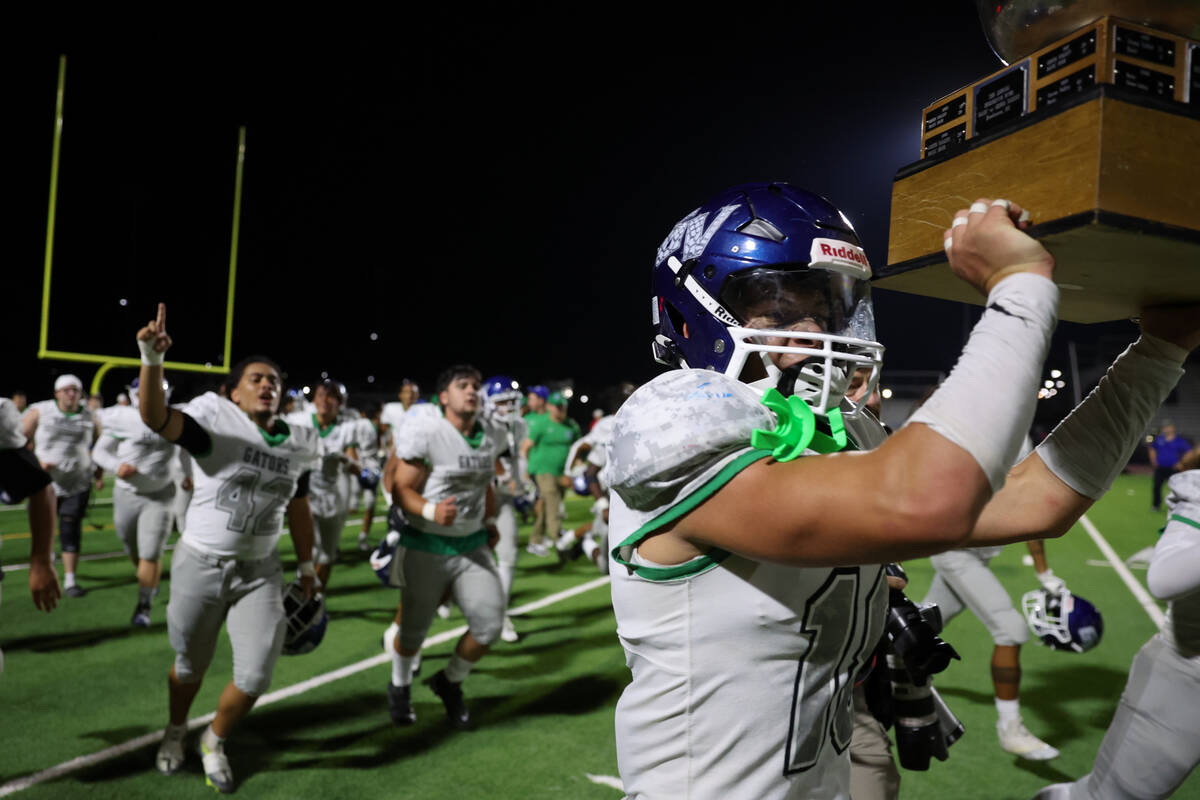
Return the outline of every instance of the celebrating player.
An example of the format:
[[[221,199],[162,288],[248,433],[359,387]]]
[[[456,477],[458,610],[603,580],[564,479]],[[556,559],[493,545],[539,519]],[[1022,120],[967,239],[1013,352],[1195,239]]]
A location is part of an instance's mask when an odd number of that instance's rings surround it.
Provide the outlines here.
[[[601,397],[601,405],[604,415],[597,419],[588,433],[573,444],[567,458],[567,465],[574,465],[578,459],[583,459],[582,471],[575,476],[577,492],[582,487],[593,499],[591,510],[593,519],[578,528],[564,531],[555,544],[559,558],[565,560],[572,553],[580,552],[594,562],[601,572],[608,573],[608,530],[609,510],[608,489],[601,477],[601,471],[607,462],[607,449],[611,441],[615,413],[635,388],[633,384],[623,383],[607,389]]]
[[[1200,761],[1200,660],[1197,656],[1200,651],[1200,470],[1193,469],[1173,475],[1168,482],[1168,522],[1155,549],[1147,575],[1147,587],[1157,598],[1168,601],[1165,624],[1135,655],[1120,703],[1098,751],[1092,771],[1074,783],[1049,786],[1036,796],[1040,800],[1122,800],[1127,797],[1148,800],[1171,797]]]
[[[268,687],[284,642],[285,628],[281,565],[276,548],[286,515],[305,595],[313,594],[315,575],[312,559],[312,518],[307,499],[308,473],[319,457],[319,435],[312,428],[292,428],[276,416],[281,390],[280,369],[267,358],[253,357],[236,364],[229,375],[229,400],[210,392],[193,399],[180,410],[165,405],[162,361],[172,341],[166,331],[166,306],[159,303],[157,318],[137,332],[142,358],[139,382],[139,408],[143,422],[153,431],[188,451],[194,459],[194,495],[187,513],[187,525],[173,556],[171,592],[167,612],[169,638],[177,657],[169,673],[169,721],[155,764],[164,775],[178,771],[183,764],[188,712],[215,651],[220,626],[225,623],[233,649],[234,677],[221,694],[214,720],[197,742],[207,783],[225,794],[236,788],[224,747],[226,738]]]
[[[1032,417],[1043,358],[1055,323],[1057,296],[1051,255],[1021,230],[1019,206],[1004,200],[981,200],[957,213],[944,238],[953,271],[987,297],[987,306],[951,376],[903,429],[884,442],[879,424],[843,397],[856,370],[872,370],[859,395],[873,390],[883,349],[874,339],[868,262],[846,217],[823,198],[784,184],[750,185],[723,193],[679,222],[659,248],[654,267],[654,349],[660,361],[678,367],[638,389],[617,414],[605,477],[612,489],[613,603],[632,678],[616,710],[618,764],[628,797],[848,797],[852,682],[880,637],[887,600],[882,564],[969,544],[983,545],[1062,535],[1120,471],[1157,406],[1178,379],[1184,350],[1168,341],[1177,330],[1144,317],[1145,335],[1114,364],[1108,378],[1031,456],[1012,467]]]
[[[501,536],[495,548],[506,607],[508,607],[518,554],[516,497],[528,493],[521,488],[521,481],[526,469],[521,458],[520,446],[527,436],[526,422],[519,414],[521,395],[518,382],[507,376],[494,376],[483,382],[484,415],[491,424],[502,431],[505,441],[505,447],[499,456],[499,470],[493,482],[496,511],[496,526]],[[506,612],[500,637],[507,642],[516,642],[519,636]]]
[[[392,484],[396,503],[406,518],[400,542],[404,549],[400,631],[392,646],[393,674],[387,690],[391,719],[400,726],[416,721],[411,704],[411,683],[416,660],[437,607],[448,587],[468,621],[468,629],[458,641],[448,665],[426,682],[443,701],[451,725],[462,730],[470,726],[470,715],[463,699],[461,684],[501,631],[505,608],[504,593],[491,549],[499,538],[492,484],[497,457],[507,445],[503,432],[480,419],[480,373],[473,367],[458,364],[440,374],[436,389],[442,415],[410,415],[394,445],[395,464]]]
[[[324,379],[313,391],[314,413],[295,412],[286,419],[293,428],[308,428],[317,431],[321,451],[321,464],[311,475],[308,500],[316,529],[314,553],[317,578],[321,586],[328,586],[333,564],[337,561],[341,536],[349,510],[350,492],[357,488],[357,483],[344,481],[343,475],[357,475],[363,470],[358,460],[359,419],[342,415],[343,393],[339,383]]]
[[[53,530],[56,508],[51,476],[41,468],[33,454],[26,447],[27,441],[21,430],[20,416],[16,404],[8,398],[0,398],[0,502],[11,505],[29,499],[27,510],[30,527],[30,566],[29,587],[36,608],[49,612],[55,608],[61,595],[61,590],[53,564]],[[3,662],[0,655],[0,669]]]
[[[90,455],[91,448],[101,431],[100,423],[86,406],[81,404],[82,384],[77,376],[61,375],[54,383],[54,399],[32,403],[22,418],[22,431],[25,437],[34,443],[35,454],[42,468],[51,475],[57,502],[60,541],[64,570],[64,590],[68,597],[79,598],[84,597],[87,591],[77,584],[76,572],[81,544],[83,518],[90,498],[94,468]]]
[[[106,411],[104,433],[93,448],[92,455],[96,463],[116,476],[113,497],[114,524],[126,552],[130,555],[137,573],[138,593],[131,624],[138,627],[149,627],[152,601],[158,592],[163,548],[172,527],[177,481],[181,474],[186,485],[190,485],[190,477],[185,474],[180,458],[181,449],[152,431],[142,420],[134,393],[134,405],[113,407]]]

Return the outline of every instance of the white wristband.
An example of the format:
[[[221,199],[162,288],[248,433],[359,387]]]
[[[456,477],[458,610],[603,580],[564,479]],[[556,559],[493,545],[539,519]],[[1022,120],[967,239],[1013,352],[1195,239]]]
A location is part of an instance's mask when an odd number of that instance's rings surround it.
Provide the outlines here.
[[[1087,497],[1097,499],[1105,493],[1123,469],[1148,428],[1155,414],[1184,373],[1181,365],[1188,352],[1167,341],[1144,334],[1115,360],[1097,386],[1054,430],[1037,448],[1037,453],[1048,469],[1074,490]]]
[[[141,363],[150,366],[160,366],[164,363],[165,353],[156,351],[153,346],[153,341],[146,341],[138,339],[137,344],[141,354]]]
[[[421,513],[421,516],[428,521],[435,522],[436,504],[430,501],[426,501],[423,506]]]
[[[301,576],[308,577],[315,577],[316,574],[313,561],[309,560],[297,563],[297,571]]]
[[[484,519],[483,523],[485,527],[490,527],[495,525],[497,521],[497,516],[491,516]]]
[[[1056,321],[1058,290],[1053,282],[1039,275],[1020,273],[1001,280],[988,295],[986,310],[974,328],[960,358],[947,380],[907,422],[924,424],[969,453],[981,466],[994,492],[999,490],[1018,456],[1033,417],[1042,368]]]

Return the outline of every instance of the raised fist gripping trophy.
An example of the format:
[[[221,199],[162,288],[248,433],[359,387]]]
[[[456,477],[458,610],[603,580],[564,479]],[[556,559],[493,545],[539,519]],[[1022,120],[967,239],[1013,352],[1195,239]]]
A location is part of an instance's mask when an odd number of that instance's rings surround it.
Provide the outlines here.
[[[957,210],[976,197],[1012,197],[1030,211],[1034,225],[1029,231],[1056,257],[1061,319],[1085,323],[1133,317],[1143,305],[1200,301],[1200,43],[1200,0],[976,0],[983,29],[995,53],[1007,67],[933,102],[923,112],[920,160],[899,170],[894,182],[887,267],[879,270],[879,287],[965,302],[980,302],[967,285],[952,278],[943,250],[942,233]]]

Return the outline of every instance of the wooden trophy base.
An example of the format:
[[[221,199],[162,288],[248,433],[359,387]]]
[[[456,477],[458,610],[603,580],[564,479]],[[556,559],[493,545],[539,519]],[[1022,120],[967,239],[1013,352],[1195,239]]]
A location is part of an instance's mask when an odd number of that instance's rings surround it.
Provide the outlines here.
[[[1200,116],[1196,109],[1101,83],[1056,106],[1024,116],[1014,127],[967,141],[964,153],[921,161],[900,170],[894,183],[887,268],[878,270],[877,287],[981,305],[984,299],[950,272],[943,247],[943,234],[956,212],[981,197],[1013,199],[1029,210],[1034,226],[1029,230],[1056,257],[1056,281],[1061,286],[1060,319],[1086,323],[1133,317],[1147,304],[1200,302]]]

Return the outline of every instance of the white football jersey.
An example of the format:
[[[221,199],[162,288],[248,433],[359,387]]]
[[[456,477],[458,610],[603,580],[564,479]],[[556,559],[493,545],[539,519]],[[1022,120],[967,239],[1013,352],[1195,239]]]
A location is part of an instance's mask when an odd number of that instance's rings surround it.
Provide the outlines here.
[[[182,468],[179,462],[180,448],[152,431],[142,420],[139,411],[131,406],[113,406],[105,410],[102,426],[102,438],[109,437],[117,440],[116,456],[118,463],[129,463],[137,469],[137,473],[127,478],[116,478],[117,485],[131,492],[142,494],[154,493],[182,477]]]
[[[286,422],[294,428],[305,428],[315,431],[318,437],[321,459],[318,467],[314,469],[310,478],[310,493],[309,500],[313,515],[322,517],[335,516],[347,510],[350,498],[348,482],[344,479],[345,450],[358,447],[358,420],[340,415],[329,426],[321,426],[314,414],[293,413],[286,416]]]
[[[589,446],[586,462],[602,469],[607,463],[607,449],[612,439],[615,415],[607,415],[597,420],[586,435],[575,442],[568,454],[566,463],[569,467],[576,459],[578,450],[585,445]],[[607,489],[601,477],[600,481],[602,488]]]
[[[1169,570],[1182,572],[1186,577],[1181,581],[1176,577],[1174,583],[1186,583],[1194,586],[1200,565],[1200,470],[1193,469],[1177,473],[1169,479],[1167,500],[1168,522],[1156,547],[1151,567],[1155,569],[1165,563]],[[1180,655],[1190,659],[1200,668],[1200,590],[1194,590],[1167,602],[1166,620],[1160,632],[1163,637]]]
[[[886,612],[887,589],[881,565],[801,568],[757,561],[717,549],[679,566],[654,565],[636,553],[636,545],[648,534],[710,497],[744,468],[770,455],[749,445],[753,429],[774,430],[775,416],[759,402],[759,395],[741,383],[713,371],[682,370],[665,373],[636,391],[615,416],[604,479],[611,488],[612,594],[620,638],[633,678],[615,709],[618,763],[628,798],[848,798],[852,685],[880,639]],[[883,440],[882,427],[868,419],[849,424],[852,441],[865,450]]]
[[[0,450],[24,447],[27,441],[22,432],[20,421],[21,415],[13,401],[8,398],[0,398]]]
[[[82,403],[77,412],[67,413],[60,410],[56,400],[51,399],[32,404],[29,408],[38,410],[38,424],[34,435],[36,456],[40,462],[55,464],[48,471],[51,476],[56,496],[67,496],[77,494],[88,489],[91,480],[93,467],[90,452],[93,442],[95,425],[92,413]]]
[[[495,492],[507,498],[512,498],[512,493],[509,489],[509,484],[514,481],[521,482],[523,478],[519,463],[521,445],[528,436],[528,426],[525,420],[517,414],[513,414],[506,420],[502,420],[493,415],[487,414],[488,421],[501,432],[504,442],[499,458],[500,471],[495,477]]]
[[[287,426],[287,433],[270,435],[263,431],[234,403],[210,392],[191,400],[182,408],[210,435],[212,446],[208,453],[192,453],[194,491],[188,508],[183,538],[190,547],[219,556],[251,560],[264,558],[274,552],[282,532],[284,513],[295,493],[299,476],[317,466],[320,453],[319,436],[311,427]]]
[[[401,402],[397,401],[385,403],[381,410],[380,423],[389,425],[392,439],[394,442],[397,431],[403,426],[407,410]]]
[[[503,431],[480,417],[471,436],[464,436],[439,413],[435,416],[426,412],[414,414],[410,411],[394,447],[396,457],[404,460],[424,461],[431,470],[421,493],[425,500],[435,504],[448,497],[454,497],[457,510],[455,521],[449,526],[441,526],[416,514],[405,513],[408,525],[421,531],[448,537],[465,537],[483,529],[486,492],[495,474],[495,464],[499,455],[508,445]]]

